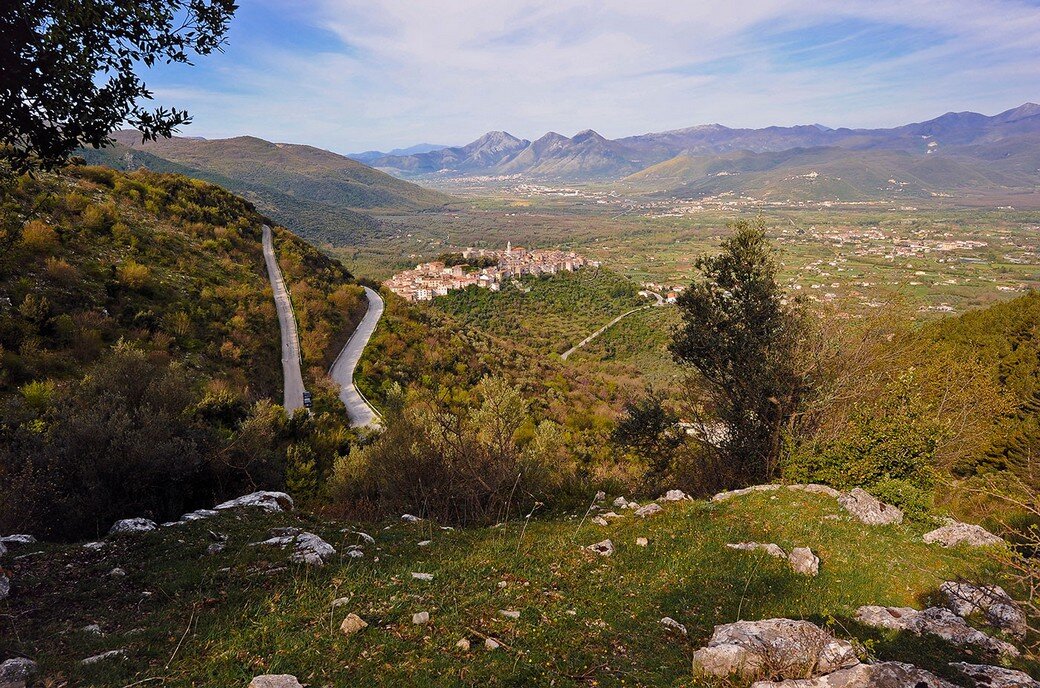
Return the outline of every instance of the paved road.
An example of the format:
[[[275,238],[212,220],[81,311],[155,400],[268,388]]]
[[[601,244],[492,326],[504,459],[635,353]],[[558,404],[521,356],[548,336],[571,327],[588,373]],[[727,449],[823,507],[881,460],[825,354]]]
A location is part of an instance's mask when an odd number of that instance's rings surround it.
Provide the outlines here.
[[[369,304],[367,312],[334,362],[329,374],[340,386],[340,397],[346,408],[349,420],[353,427],[373,426],[377,428],[380,424],[380,415],[363,396],[354,383],[354,373],[364,350],[375,329],[384,309],[384,302],[376,291],[365,286],[365,291]]]
[[[279,322],[281,341],[281,355],[284,384],[284,398],[283,405],[286,411],[291,414],[297,409],[303,408],[303,398],[304,386],[302,378],[299,339],[291,301],[273,248],[271,227],[263,225],[263,250],[269,277],[273,290]]]

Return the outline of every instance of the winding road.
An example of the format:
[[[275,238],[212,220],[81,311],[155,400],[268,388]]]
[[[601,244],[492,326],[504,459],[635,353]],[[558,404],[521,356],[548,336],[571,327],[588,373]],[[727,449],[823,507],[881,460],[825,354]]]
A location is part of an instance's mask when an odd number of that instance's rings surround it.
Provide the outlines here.
[[[304,407],[303,399],[304,387],[302,376],[299,340],[296,322],[290,298],[274,251],[271,228],[267,225],[263,225],[263,251],[269,278],[272,286],[279,323],[281,340],[281,356],[284,384],[284,397],[283,406],[290,415],[296,410]]]
[[[561,359],[566,360],[575,352],[579,349],[582,348],[597,338],[607,330],[621,320],[634,313],[654,307],[662,307],[666,304],[664,298],[659,294],[655,292],[646,292],[656,298],[656,303],[636,308],[622,314],[616,317],[605,325],[562,354]]]
[[[334,362],[330,370],[330,377],[340,385],[340,398],[345,406],[352,427],[380,427],[381,418],[378,412],[361,393],[354,382],[354,374],[363,352],[375,329],[384,309],[384,302],[376,291],[368,287],[364,287],[369,306],[363,318]]]

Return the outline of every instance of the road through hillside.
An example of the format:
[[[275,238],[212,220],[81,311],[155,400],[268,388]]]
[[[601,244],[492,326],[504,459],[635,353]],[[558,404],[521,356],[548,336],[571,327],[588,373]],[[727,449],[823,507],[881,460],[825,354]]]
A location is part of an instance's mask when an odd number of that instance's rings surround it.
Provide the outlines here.
[[[284,396],[283,405],[286,411],[291,414],[297,409],[303,408],[303,400],[304,386],[302,376],[298,332],[290,298],[274,251],[271,228],[264,224],[263,229],[263,250],[269,278],[272,286],[279,323],[281,343],[281,355],[284,384]]]
[[[330,375],[340,386],[340,397],[345,406],[352,427],[377,426],[381,423],[379,414],[363,396],[354,383],[354,374],[363,352],[376,327],[384,309],[384,302],[375,290],[365,287],[365,291],[369,306],[365,315],[331,367]]]
[[[561,359],[566,360],[576,351],[589,343],[598,337],[608,329],[621,320],[632,314],[653,307],[648,305],[633,309],[618,316],[602,327],[584,339],[576,345],[562,354]]]

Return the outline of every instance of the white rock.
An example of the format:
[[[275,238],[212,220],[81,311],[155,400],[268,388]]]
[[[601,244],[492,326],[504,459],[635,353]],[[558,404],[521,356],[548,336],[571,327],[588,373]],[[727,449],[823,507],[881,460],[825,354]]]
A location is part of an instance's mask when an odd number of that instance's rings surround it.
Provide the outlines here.
[[[269,513],[293,510],[294,502],[290,495],[283,492],[269,491],[258,491],[221,503],[213,508],[218,511],[245,507],[258,507]]]
[[[674,489],[666,491],[666,494],[659,498],[659,501],[671,502],[680,501],[687,499],[687,495],[681,490]]]
[[[612,505],[617,508],[626,508],[628,503],[625,497],[619,496],[613,501]]]
[[[740,489],[721,492],[714,495],[711,499],[712,502],[719,502],[757,492],[764,492],[773,491],[781,489],[784,485],[776,484],[763,484]]]
[[[99,636],[103,634],[99,625],[95,623],[87,625],[81,628],[80,631],[87,634]]]
[[[348,636],[352,635],[366,628],[368,625],[361,617],[354,613],[350,613],[344,618],[340,628],[341,633]]]
[[[292,546],[293,550],[289,560],[294,563],[321,566],[327,563],[336,554],[336,550],[328,543],[315,534],[307,532],[298,532],[294,534],[279,535],[257,543],[251,543],[251,546],[275,546],[283,548]],[[294,531],[299,529],[275,529],[271,532],[279,532]]]
[[[432,544],[432,540],[422,540],[424,541],[419,541],[417,544],[418,547],[426,547]]]
[[[588,546],[586,549],[602,556],[609,556],[613,554],[614,548],[612,541],[609,538],[600,542]]]
[[[598,503],[604,501],[607,495],[604,491],[598,491],[594,498],[594,502]]]
[[[211,509],[200,509],[184,514],[180,517],[180,521],[185,522],[189,522],[208,519],[219,515],[219,511]]]
[[[331,603],[330,606],[334,609],[349,603],[352,598],[348,596],[334,599]]]
[[[740,542],[742,543],[727,543],[725,546],[731,549],[742,551],[763,551],[770,556],[783,559],[788,557],[787,553],[780,547],[774,543]]]
[[[973,664],[961,662],[954,662],[949,665],[956,669],[962,674],[972,680],[978,687],[995,688],[1040,688],[1040,683],[1024,672],[996,666]]]
[[[422,612],[414,613],[412,617],[412,623],[416,625],[424,625],[430,622],[430,616],[428,612],[424,611]]]
[[[118,649],[101,653],[81,660],[81,664],[86,665],[90,665],[116,658],[122,659],[126,658],[126,649]]]
[[[761,681],[752,684],[752,688],[958,688],[952,684],[926,671],[909,664],[894,662],[884,662],[876,664],[861,664],[812,679],[790,679],[777,682]]]
[[[923,536],[924,542],[931,544],[937,543],[945,547],[954,547],[962,544],[973,547],[997,545],[1004,543],[1003,539],[995,535],[978,525],[955,522],[930,531]]]
[[[839,496],[838,501],[843,508],[853,516],[868,525],[890,525],[902,523],[903,515],[901,510],[894,506],[883,503],[861,488],[856,488]]]
[[[22,546],[36,544],[37,540],[34,536],[27,534],[14,534],[0,537],[0,544],[13,548],[17,546]]]
[[[470,641],[466,638],[460,638],[455,645],[456,648],[465,652],[470,651],[471,647]]]
[[[303,688],[296,677],[292,675],[270,675],[262,675],[254,677],[247,688]]]
[[[495,640],[491,638],[486,638],[484,645],[487,650],[495,650],[501,647],[500,643]]]
[[[820,560],[808,547],[795,547],[787,558],[793,571],[801,575],[813,577],[817,575],[819,571]]]
[[[400,519],[408,523],[417,523],[422,521],[422,519],[418,517],[411,514],[404,514],[403,514]]]
[[[82,547],[90,551],[97,551],[101,549],[105,546],[104,542],[95,541],[97,542],[88,542],[83,544]]]
[[[685,637],[687,634],[687,630],[685,626],[672,618],[666,616],[661,619],[659,623],[664,627],[669,630],[679,633]]]
[[[122,578],[127,576],[127,572],[123,568],[119,567],[115,567],[111,569],[108,575],[113,578]]]
[[[597,525],[602,526],[608,526],[609,522],[604,518],[600,516],[596,516],[591,519],[591,522]]]
[[[641,518],[647,518],[655,515],[663,511],[662,507],[656,503],[649,503],[647,505],[637,508],[634,513]]]
[[[366,533],[359,531],[351,531],[355,534],[362,538],[362,540],[368,544],[375,544],[375,539],[370,535]]]
[[[431,581],[434,579],[434,575],[430,573],[418,572],[412,572],[411,576],[414,579],[424,581]]]
[[[969,626],[962,618],[943,608],[936,607],[919,610],[906,607],[890,607],[867,605],[859,608],[854,618],[861,623],[871,626],[909,632],[919,635],[935,635],[958,647],[974,646],[994,655],[1014,657],[1020,653],[1013,645],[989,636]]]
[[[648,539],[645,537],[638,537],[637,536],[636,541],[637,546],[646,547],[648,546]]]
[[[603,519],[620,519],[625,518],[621,515],[613,511],[609,511],[602,514]]]
[[[0,663],[0,688],[24,688],[27,684],[37,672],[37,664],[33,661],[26,658],[11,658]]]
[[[142,533],[157,530],[158,526],[154,521],[143,518],[132,518],[116,521],[108,532],[108,536],[124,534]]]
[[[516,610],[499,610],[499,614],[505,618],[514,619],[519,619],[521,615],[521,612]]]
[[[7,599],[10,595],[10,580],[7,576],[0,573],[0,601]]]
[[[983,615],[987,622],[1016,638],[1022,639],[1028,631],[1026,615],[1001,586],[978,586],[966,583],[952,582],[944,582],[940,587],[940,592],[944,595],[946,608],[961,617],[967,617],[976,613]]]
[[[8,550],[6,546],[1,542],[0,543],[0,556],[2,556],[6,554]]]

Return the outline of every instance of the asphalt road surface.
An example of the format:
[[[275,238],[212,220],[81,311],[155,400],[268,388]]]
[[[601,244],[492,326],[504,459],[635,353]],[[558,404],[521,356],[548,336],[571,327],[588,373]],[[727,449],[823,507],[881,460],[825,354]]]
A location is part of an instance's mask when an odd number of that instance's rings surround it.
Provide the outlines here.
[[[365,286],[365,291],[369,304],[367,312],[334,362],[329,374],[340,386],[340,397],[345,406],[352,427],[380,426],[380,415],[363,396],[354,383],[354,374],[363,352],[375,329],[384,309],[384,302],[376,291]]]
[[[273,248],[271,227],[263,225],[263,250],[269,277],[272,286],[279,323],[281,342],[281,355],[284,383],[284,397],[283,406],[290,415],[297,409],[304,407],[303,401],[304,385],[302,378],[299,338],[291,301]]]

